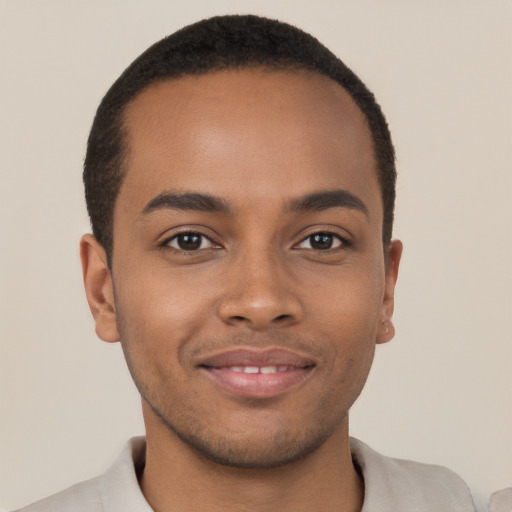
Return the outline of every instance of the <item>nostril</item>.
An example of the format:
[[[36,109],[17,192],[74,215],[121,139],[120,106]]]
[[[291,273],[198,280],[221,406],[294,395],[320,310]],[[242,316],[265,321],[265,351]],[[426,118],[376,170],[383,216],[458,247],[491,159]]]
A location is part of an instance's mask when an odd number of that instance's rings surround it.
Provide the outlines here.
[[[275,323],[276,322],[280,322],[291,319],[291,315],[286,314],[282,314],[274,318]],[[249,319],[242,315],[233,315],[230,319],[238,322],[242,322],[247,320]]]

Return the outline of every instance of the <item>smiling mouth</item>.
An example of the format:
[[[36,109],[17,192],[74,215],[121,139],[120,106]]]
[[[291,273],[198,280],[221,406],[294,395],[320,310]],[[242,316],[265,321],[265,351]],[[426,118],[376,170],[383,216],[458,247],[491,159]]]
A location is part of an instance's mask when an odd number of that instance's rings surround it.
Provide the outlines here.
[[[292,371],[296,368],[286,365],[280,365],[278,366],[265,366],[261,367],[257,366],[233,366],[226,368],[229,370],[235,372],[239,372],[249,374],[268,374],[279,373],[288,371]]]
[[[316,366],[315,361],[284,349],[268,349],[264,350],[242,349],[237,349],[220,353],[205,359],[199,367],[214,383],[226,392],[240,397],[251,398],[270,398],[287,392],[301,384],[312,372]]]

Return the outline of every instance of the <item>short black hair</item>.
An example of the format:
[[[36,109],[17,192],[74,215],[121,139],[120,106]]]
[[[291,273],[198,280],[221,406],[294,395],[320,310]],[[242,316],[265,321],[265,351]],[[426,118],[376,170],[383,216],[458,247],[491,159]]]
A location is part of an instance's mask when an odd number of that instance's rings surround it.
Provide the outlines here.
[[[154,44],[138,57],[113,84],[100,103],[89,136],[83,174],[86,202],[94,236],[105,248],[110,266],[113,248],[113,221],[115,202],[124,177],[123,163],[128,150],[124,125],[124,112],[128,103],[147,87],[156,82],[188,75],[199,75],[212,71],[259,66],[274,70],[295,69],[310,70],[329,77],[340,84],[349,94],[364,114],[371,132],[384,211],[382,242],[387,245],[391,239],[394,210],[396,174],[394,149],[386,120],[372,93],[348,67],[314,37],[287,23],[251,15],[229,15],[209,18],[185,27]]]

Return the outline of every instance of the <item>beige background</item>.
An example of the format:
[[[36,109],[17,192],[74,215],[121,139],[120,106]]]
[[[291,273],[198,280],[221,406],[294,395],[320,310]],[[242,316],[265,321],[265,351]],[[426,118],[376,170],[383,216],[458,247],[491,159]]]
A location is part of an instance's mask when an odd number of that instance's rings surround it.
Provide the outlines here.
[[[507,486],[512,482],[512,296],[512,99],[512,2],[503,0],[337,1],[246,0],[186,1],[52,1],[0,0],[0,211],[1,218],[0,314],[0,504],[8,509],[19,506],[98,473],[108,465],[127,438],[143,431],[137,394],[125,368],[120,348],[97,341],[82,290],[77,248],[79,236],[88,229],[80,175],[86,137],[99,99],[125,66],[148,45],[185,24],[216,13],[249,12],[282,18],[311,32],[349,64],[375,92],[389,120],[397,148],[400,177],[396,235],[404,241],[405,251],[397,293],[396,340],[380,348],[367,387],[352,413],[352,433],[385,454],[448,465],[484,492]]]

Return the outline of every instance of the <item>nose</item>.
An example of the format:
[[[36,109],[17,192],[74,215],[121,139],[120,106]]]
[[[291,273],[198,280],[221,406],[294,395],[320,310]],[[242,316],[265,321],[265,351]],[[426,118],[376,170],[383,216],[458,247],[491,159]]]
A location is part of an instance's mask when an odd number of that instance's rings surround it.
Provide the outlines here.
[[[259,331],[274,327],[286,327],[294,325],[301,321],[304,313],[303,306],[299,297],[293,290],[293,278],[273,257],[244,256],[236,263],[226,277],[226,291],[222,297],[219,309],[219,315],[222,321],[230,325],[245,325],[252,330]]]

